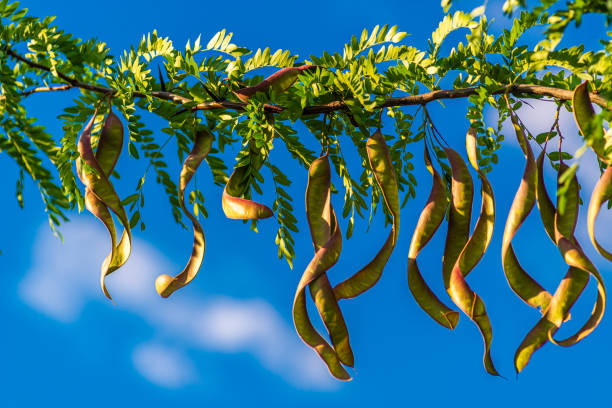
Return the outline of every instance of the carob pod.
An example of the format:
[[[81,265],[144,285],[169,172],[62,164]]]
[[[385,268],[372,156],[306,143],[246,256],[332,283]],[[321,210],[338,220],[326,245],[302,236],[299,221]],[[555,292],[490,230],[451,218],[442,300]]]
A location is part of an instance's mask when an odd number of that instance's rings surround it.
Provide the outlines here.
[[[448,206],[448,201],[446,195],[446,189],[442,179],[432,164],[426,143],[424,149],[424,159],[427,169],[432,175],[432,188],[426,204],[420,215],[411,243],[408,256],[408,286],[414,298],[422,309],[441,325],[450,329],[454,329],[458,323],[459,313],[446,306],[433,292],[426,283],[419,270],[417,262],[417,256],[434,235],[444,219]]]
[[[314,247],[315,254],[302,276],[297,288],[293,305],[293,318],[297,333],[305,343],[314,349],[327,365],[330,372],[334,377],[343,380],[351,380],[350,376],[341,363],[352,366],[353,358],[348,339],[348,332],[343,318],[326,276],[326,271],[336,264],[340,254],[342,246],[341,232],[330,199],[331,172],[327,155],[313,161],[308,171],[308,183],[306,193],[306,211]],[[306,294],[305,289],[309,284],[312,296],[331,337],[335,349],[331,347],[313,326],[309,318],[306,303]]]
[[[367,155],[377,183],[382,192],[384,202],[392,216],[392,229],[387,239],[372,261],[352,276],[335,286],[334,291],[337,300],[356,297],[374,286],[381,276],[385,266],[395,247],[398,238],[400,217],[399,189],[393,165],[387,145],[382,134],[377,130],[368,139],[366,145]]]
[[[109,178],[121,153],[123,141],[123,127],[120,120],[109,106],[109,112],[104,122],[95,155],[91,145],[91,133],[97,113],[97,108],[81,134],[78,141],[79,157],[76,161],[78,176],[85,186],[85,207],[104,224],[109,233],[111,240],[111,250],[102,263],[100,281],[101,287],[106,297],[112,300],[105,284],[105,277],[123,265],[129,257],[131,250],[131,233],[127,214]],[[117,233],[111,211],[117,216],[124,229],[119,243],[117,243]]]
[[[502,250],[502,264],[505,276],[512,290],[526,303],[535,308],[539,308],[543,314],[546,310],[553,296],[547,291],[528,274],[519,263],[512,245],[512,241],[518,230],[533,208],[535,201],[537,182],[537,176],[536,165],[532,150],[519,124],[515,114],[511,111],[511,118],[519,144],[526,158],[526,164],[521,183],[513,201],[506,223],[503,237]]]
[[[205,238],[203,229],[197,218],[186,208],[184,198],[186,187],[202,162],[210,151],[214,137],[207,129],[198,129],[195,134],[194,144],[191,151],[184,161],[180,175],[178,191],[179,203],[180,207],[184,213],[192,222],[194,233],[194,240],[192,252],[188,262],[183,271],[174,277],[167,274],[163,274],[158,276],[155,281],[155,286],[159,295],[166,298],[179,289],[185,286],[195,278],[202,264],[205,251]]]
[[[475,322],[480,331],[483,338],[485,349],[483,360],[486,371],[493,375],[499,375],[494,366],[490,353],[492,338],[492,327],[483,301],[468,285],[465,278],[473,269],[483,256],[491,241],[495,218],[495,206],[494,197],[491,185],[485,175],[479,168],[477,160],[476,132],[470,127],[466,137],[466,145],[469,159],[472,165],[477,172],[481,181],[481,188],[482,202],[480,214],[473,232],[458,256],[451,270],[449,282],[448,293],[455,304]],[[460,201],[466,199],[465,195],[456,197],[455,191],[465,191],[465,189],[456,189],[455,184],[461,183],[470,178],[467,168],[460,155],[450,148],[445,148],[452,172],[452,202],[456,208],[467,207]],[[469,208],[473,204],[469,199]]]
[[[284,92],[292,86],[301,72],[308,69],[315,68],[317,65],[305,65],[298,67],[287,67],[280,70],[253,86],[242,88],[233,93],[243,102],[248,102],[249,98],[258,92],[265,92],[270,89],[277,93]]]
[[[516,351],[514,361],[516,372],[520,372],[526,366],[534,352],[545,344],[549,340],[558,345],[567,346],[573,345],[592,332],[600,321],[604,311],[606,295],[602,280],[597,270],[584,254],[574,235],[579,209],[579,185],[574,174],[565,196],[567,200],[563,212],[555,209],[545,189],[542,169],[543,165],[544,151],[537,161],[538,175],[538,203],[546,231],[557,245],[569,268],[551,300],[550,305],[536,325],[529,332]],[[588,283],[590,275],[594,276],[598,283],[598,297],[591,316],[578,333],[563,341],[554,341],[553,336],[565,320],[569,320],[570,310]],[[558,176],[559,180],[568,167],[561,163]],[[554,214],[551,225],[551,213]]]

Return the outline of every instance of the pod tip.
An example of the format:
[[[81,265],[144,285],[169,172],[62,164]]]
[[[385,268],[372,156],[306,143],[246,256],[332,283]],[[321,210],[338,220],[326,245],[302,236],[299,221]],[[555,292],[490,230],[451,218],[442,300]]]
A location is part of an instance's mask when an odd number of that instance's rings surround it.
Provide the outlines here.
[[[166,292],[169,286],[173,280],[174,278],[171,276],[166,274],[162,274],[157,277],[155,281],[155,286],[156,290],[161,297],[167,298],[167,297],[171,294]]]

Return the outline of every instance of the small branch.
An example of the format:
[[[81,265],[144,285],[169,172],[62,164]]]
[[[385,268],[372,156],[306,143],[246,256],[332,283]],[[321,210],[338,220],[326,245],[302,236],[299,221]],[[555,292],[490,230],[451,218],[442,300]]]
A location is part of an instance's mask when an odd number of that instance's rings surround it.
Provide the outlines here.
[[[424,105],[435,100],[465,98],[476,94],[478,87],[471,87],[447,90],[437,90],[421,94],[402,97],[388,97],[379,108],[398,106],[419,105]],[[511,84],[513,85],[503,86],[491,93],[498,95],[508,92],[517,95],[526,95],[547,96],[562,100],[571,100],[573,92],[569,90],[532,84]],[[191,110],[214,110],[219,109],[244,110],[247,104],[243,102],[236,102],[224,100],[220,101],[203,102],[195,106]],[[101,86],[80,82],[58,71],[57,76],[67,82],[71,88],[80,88],[103,94],[116,94],[116,90]],[[348,109],[347,105],[342,101],[334,101],[327,104],[306,106],[303,110],[302,115],[313,115]],[[171,92],[161,91],[152,91],[149,95],[139,92],[132,92],[134,97],[141,98],[149,96],[160,99],[181,104],[192,103],[191,99]],[[51,72],[50,68],[19,55],[10,49],[6,48],[7,54],[16,59],[30,66],[47,72]],[[589,92],[590,100],[604,109],[612,109],[612,103],[599,95]],[[265,105],[265,110],[272,113],[278,113],[284,111],[283,107],[272,105]],[[24,95],[34,93],[28,90]]]
[[[42,92],[55,91],[62,91],[71,89],[75,86],[68,84],[64,84],[66,85],[50,86],[38,87],[28,91],[23,92],[21,95],[24,97],[26,97],[34,93]]]

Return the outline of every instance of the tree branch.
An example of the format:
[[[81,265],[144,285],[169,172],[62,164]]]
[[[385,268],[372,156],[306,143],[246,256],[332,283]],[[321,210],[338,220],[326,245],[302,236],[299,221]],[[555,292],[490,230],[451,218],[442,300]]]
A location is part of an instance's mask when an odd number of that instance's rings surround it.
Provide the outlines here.
[[[73,85],[67,84],[63,85],[53,86],[47,86],[39,87],[26,91],[21,94],[24,98],[34,93],[42,92],[55,91],[59,91],[68,90],[73,88]]]
[[[423,105],[436,100],[466,98],[477,93],[477,87],[464,88],[447,90],[437,90],[421,94],[402,97],[393,97],[387,98],[380,107],[386,107],[416,105]],[[563,100],[571,100],[574,93],[570,90],[532,84],[512,84],[493,91],[496,95],[508,92],[517,95],[525,95],[548,96]],[[106,94],[114,94],[118,91],[111,88],[81,82],[58,71],[57,76],[67,82],[69,86],[49,87],[43,87],[22,93],[25,97],[35,92],[63,90],[74,88],[86,89],[94,92]],[[203,102],[190,109],[194,110],[212,110],[221,109],[244,110],[247,102],[219,101]],[[191,103],[193,100],[175,93],[163,91],[152,91],[149,95],[138,91],[131,94],[135,97],[140,98],[148,96],[181,104]],[[334,101],[324,105],[312,105],[304,107],[302,115],[312,115],[347,109],[347,105],[342,101]],[[50,68],[21,56],[10,49],[6,48],[7,54],[16,59],[30,66],[47,72],[51,72]],[[612,103],[598,94],[589,93],[591,101],[605,109],[612,109]],[[283,107],[272,105],[266,105],[265,109],[272,113],[278,113],[284,111]]]

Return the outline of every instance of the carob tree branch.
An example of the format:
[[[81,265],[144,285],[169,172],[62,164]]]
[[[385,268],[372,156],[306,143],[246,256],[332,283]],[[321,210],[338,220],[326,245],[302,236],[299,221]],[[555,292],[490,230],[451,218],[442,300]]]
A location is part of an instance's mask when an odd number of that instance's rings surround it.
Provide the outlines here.
[[[423,105],[436,100],[466,98],[476,94],[478,86],[458,89],[442,90],[436,90],[426,93],[401,97],[389,97],[379,107],[386,107],[416,105]],[[497,94],[511,93],[515,95],[528,95],[547,96],[562,100],[571,100],[573,94],[571,90],[532,84],[511,84],[513,85],[502,86],[491,93]],[[208,101],[193,106],[191,110],[211,110],[222,109],[243,110],[248,103],[223,100],[225,101]],[[69,84],[71,88],[80,88],[103,94],[113,94],[118,92],[111,88],[81,82],[69,76],[57,71],[57,76]],[[177,103],[184,104],[193,102],[191,99],[172,92],[162,91],[153,91],[149,94],[136,91],[131,95],[138,98],[150,96],[155,98]],[[344,101],[334,101],[327,104],[306,106],[303,110],[302,115],[312,115],[348,109]],[[30,60],[16,53],[7,47],[5,50],[8,55],[30,66],[44,71],[51,72],[49,67]],[[605,109],[612,109],[612,102],[595,93],[589,93],[590,101]],[[58,86],[60,87],[44,87],[24,92],[24,96],[41,91],[65,90],[70,88]],[[283,107],[271,105],[266,105],[266,110],[272,113],[278,113],[284,111]]]

